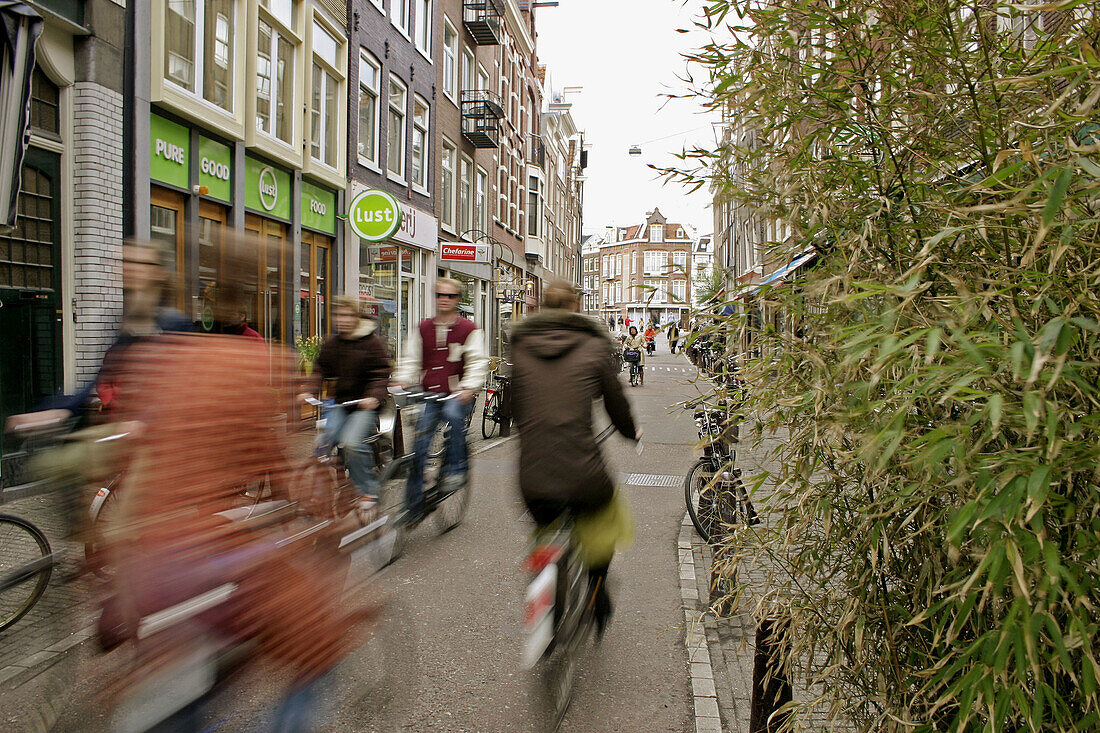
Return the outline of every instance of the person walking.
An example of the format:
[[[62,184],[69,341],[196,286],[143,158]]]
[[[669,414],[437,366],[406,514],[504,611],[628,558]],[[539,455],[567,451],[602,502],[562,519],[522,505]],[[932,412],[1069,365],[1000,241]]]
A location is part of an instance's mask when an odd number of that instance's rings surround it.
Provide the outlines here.
[[[674,321],[670,324],[667,335],[670,349],[670,353],[675,354],[678,340],[679,340],[679,330],[677,322]]]
[[[360,301],[352,296],[338,296],[333,299],[332,320],[336,332],[326,338],[319,352],[314,370],[316,392],[319,396],[324,380],[334,380],[332,395],[337,403],[329,412],[326,421],[326,441],[330,446],[343,445],[346,451],[346,462],[350,479],[361,496],[362,509],[369,509],[377,500],[378,482],[375,472],[373,451],[364,441],[377,431],[379,407],[385,402],[391,369],[389,351],[385,343],[377,333],[377,321],[362,317]]]
[[[559,280],[546,287],[541,310],[522,321],[513,332],[513,383],[509,393],[520,439],[519,488],[523,500],[537,526],[544,529],[567,511],[575,513],[577,526],[595,527],[605,551],[596,558],[588,547],[590,585],[595,594],[593,610],[598,632],[601,636],[613,610],[606,580],[614,551],[632,538],[633,524],[623,498],[619,497],[595,439],[592,422],[594,405],[599,399],[618,432],[632,441],[640,438],[629,403],[608,355],[614,344],[599,323],[579,313],[579,302],[573,285]]]
[[[426,402],[417,426],[413,460],[406,488],[406,520],[412,524],[421,518],[423,503],[423,471],[432,436],[442,420],[450,425],[442,480],[452,485],[460,485],[465,482],[468,468],[465,423],[466,416],[472,408],[474,396],[485,380],[488,365],[483,333],[474,322],[462,317],[458,310],[463,286],[459,281],[440,277],[436,283],[436,317],[422,320],[408,336],[393,379],[405,389],[419,383],[425,391],[441,396],[455,395],[451,400]]]

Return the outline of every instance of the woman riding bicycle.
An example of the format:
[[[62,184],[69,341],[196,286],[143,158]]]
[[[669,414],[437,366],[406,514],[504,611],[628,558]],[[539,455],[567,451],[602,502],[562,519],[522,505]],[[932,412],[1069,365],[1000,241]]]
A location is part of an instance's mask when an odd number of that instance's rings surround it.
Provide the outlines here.
[[[617,430],[631,440],[638,437],[630,406],[608,356],[613,346],[602,324],[579,313],[578,299],[572,284],[558,280],[546,289],[541,310],[520,323],[513,331],[512,352],[514,365],[511,393],[513,412],[520,435],[520,494],[537,525],[544,527],[555,522],[565,512],[575,512],[578,520],[591,520],[602,527],[611,548],[632,530],[627,512],[623,511],[592,430],[592,405],[599,398]],[[589,579],[596,593],[594,615],[600,634],[613,610],[605,585],[611,554],[589,564]]]
[[[637,327],[631,326],[624,342],[624,348],[638,350],[640,354],[638,364],[640,372],[639,377],[640,383],[644,384],[644,370],[646,358],[646,338],[641,334],[639,334]]]

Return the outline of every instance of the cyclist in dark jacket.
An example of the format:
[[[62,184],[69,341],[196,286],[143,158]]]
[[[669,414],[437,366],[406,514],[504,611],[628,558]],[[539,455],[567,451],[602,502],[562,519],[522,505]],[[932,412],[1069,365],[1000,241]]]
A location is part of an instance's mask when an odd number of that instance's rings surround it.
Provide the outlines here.
[[[520,323],[512,332],[512,410],[520,435],[520,492],[536,524],[548,525],[568,509],[579,513],[601,511],[614,497],[614,485],[592,431],[592,403],[600,397],[613,424],[622,435],[635,440],[639,434],[621,384],[608,356],[614,346],[602,324],[577,312],[579,303],[573,286],[561,280],[547,287],[542,310]],[[601,633],[612,609],[605,582],[608,566],[590,568],[590,578],[597,590],[595,617]]]

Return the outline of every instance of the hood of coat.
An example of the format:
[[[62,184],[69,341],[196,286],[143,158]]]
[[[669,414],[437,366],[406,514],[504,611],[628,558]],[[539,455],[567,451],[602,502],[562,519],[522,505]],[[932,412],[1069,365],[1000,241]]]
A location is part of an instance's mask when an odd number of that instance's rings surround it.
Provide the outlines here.
[[[605,327],[599,322],[587,316],[571,311],[551,309],[544,309],[528,317],[513,329],[511,336],[513,348],[521,345],[540,359],[549,360],[560,358],[595,337],[605,341],[609,349],[613,345]]]
[[[373,333],[377,327],[377,323],[372,318],[361,318],[356,328],[350,333],[341,337],[347,340],[358,340],[366,337]]]

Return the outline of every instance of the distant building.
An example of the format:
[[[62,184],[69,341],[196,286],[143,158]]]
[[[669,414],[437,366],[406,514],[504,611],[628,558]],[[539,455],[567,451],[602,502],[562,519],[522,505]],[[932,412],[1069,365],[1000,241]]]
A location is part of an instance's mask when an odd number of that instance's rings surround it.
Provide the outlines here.
[[[714,248],[712,235],[700,236],[696,242],[692,252],[691,282],[695,286],[691,288],[692,295],[691,300],[693,306],[698,307],[700,304],[714,270]]]

